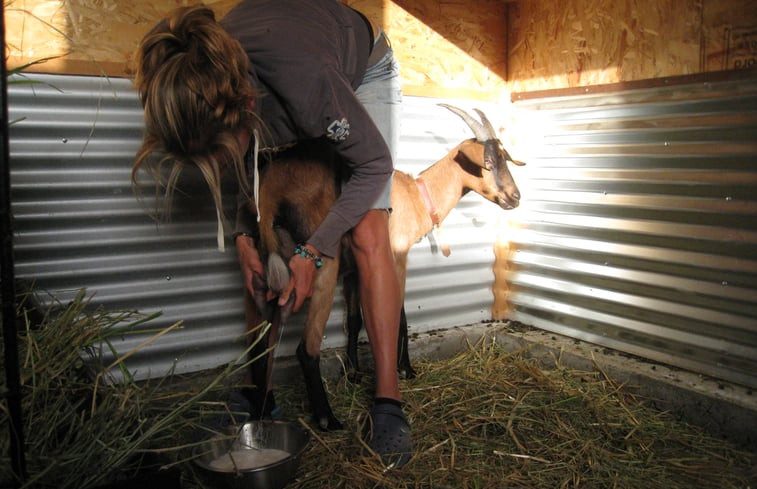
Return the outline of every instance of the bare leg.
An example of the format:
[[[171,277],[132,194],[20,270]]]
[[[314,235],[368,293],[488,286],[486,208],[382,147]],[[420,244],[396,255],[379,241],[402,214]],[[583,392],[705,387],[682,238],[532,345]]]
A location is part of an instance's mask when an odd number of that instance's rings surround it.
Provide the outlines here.
[[[375,396],[382,398],[401,399],[399,390],[397,370],[397,347],[400,311],[400,297],[399,284],[389,240],[388,227],[388,211],[375,209],[368,212],[353,230],[353,250],[359,274],[361,304],[365,321],[365,326],[373,353],[376,369],[376,389]]]

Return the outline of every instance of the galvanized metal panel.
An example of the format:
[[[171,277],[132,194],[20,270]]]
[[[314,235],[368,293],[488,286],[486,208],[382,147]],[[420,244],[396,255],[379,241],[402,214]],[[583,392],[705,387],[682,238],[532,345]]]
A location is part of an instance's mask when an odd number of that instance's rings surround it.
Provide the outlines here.
[[[138,377],[158,376],[170,370],[185,372],[214,367],[233,360],[241,353],[244,324],[241,282],[233,248],[222,255],[215,248],[215,215],[210,198],[197,175],[187,175],[181,184],[187,195],[177,194],[172,221],[158,225],[146,213],[153,205],[148,197],[140,205],[130,187],[130,167],[140,143],[143,123],[137,96],[128,80],[69,76],[29,75],[34,84],[12,85],[9,92],[10,118],[17,121],[10,129],[12,197],[15,232],[16,275],[50,294],[48,300],[69,301],[79,289],[86,288],[95,306],[163,314],[144,327],[165,327],[183,319],[184,327],[159,339],[132,357],[129,364]],[[492,300],[493,231],[486,224],[492,206],[478,198],[467,196],[446,222],[447,236],[454,254],[446,259],[431,253],[425,242],[411,250],[407,306],[413,332],[453,326],[489,319]],[[405,97],[399,167],[415,174],[470,134],[458,117],[436,106],[437,100]],[[342,330],[343,302],[338,294],[326,331],[324,348],[345,346]],[[304,315],[296,315],[284,333],[278,354],[291,355],[298,340]],[[134,348],[147,337],[146,333],[124,338],[117,346],[122,353]],[[231,181],[226,189],[228,208],[231,215],[234,187]]]
[[[511,287],[512,318],[548,330],[753,387],[757,386],[757,117],[757,80],[743,80],[635,90],[608,94],[537,99],[516,103],[517,116],[532,133],[528,166],[519,176],[525,200],[517,215],[518,225],[512,236],[514,251],[509,264]]]

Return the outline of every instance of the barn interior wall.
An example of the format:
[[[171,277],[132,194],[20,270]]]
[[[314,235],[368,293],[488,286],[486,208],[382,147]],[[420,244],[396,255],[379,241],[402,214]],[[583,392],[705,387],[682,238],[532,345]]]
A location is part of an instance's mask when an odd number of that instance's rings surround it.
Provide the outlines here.
[[[405,90],[409,95],[508,101],[508,93],[603,84],[753,67],[757,58],[757,11],[749,0],[567,0],[559,3],[547,0],[462,0],[448,3],[437,0],[342,0],[365,13],[390,35],[400,66]],[[39,0],[5,1],[7,53],[11,67],[43,60],[28,70],[47,73],[128,76],[133,72],[132,56],[141,36],[171,9],[194,1]],[[204,0],[221,17],[239,0]]]
[[[677,76],[754,67],[757,56],[757,10],[749,0],[628,0],[620,2],[611,0],[568,0],[561,2],[541,0],[511,2],[508,14],[508,59],[509,89],[514,92],[567,88]]]
[[[566,0],[559,2],[544,0],[343,0],[364,13],[388,32],[400,64],[405,94],[426,97],[446,97],[499,103],[502,113],[493,115],[496,127],[507,127],[503,139],[515,158],[527,160],[527,155],[537,150],[526,145],[540,129],[523,123],[509,102],[512,93],[591,86],[713,72],[754,68],[757,57],[757,11],[749,0]],[[5,0],[6,36],[10,68],[41,60],[28,70],[46,73],[127,76],[133,74],[133,53],[142,35],[172,8],[195,1],[159,0],[136,0],[129,2],[110,0]],[[499,228],[495,254],[492,318],[505,318],[511,313],[507,276],[512,249],[506,226]],[[239,0],[204,0],[221,17]]]
[[[407,95],[482,99],[493,100],[503,94],[506,77],[506,3],[499,0],[467,0],[456,2],[440,2],[436,0],[344,0],[350,5],[360,10],[389,34],[400,65],[404,91]],[[21,66],[31,62],[44,61],[27,69],[42,73],[129,76],[133,73],[133,55],[140,39],[156,22],[177,6],[196,2],[160,0],[136,0],[129,2],[110,0],[26,0],[9,3],[6,7],[6,17],[9,66]],[[221,17],[236,4],[239,0],[204,0]]]

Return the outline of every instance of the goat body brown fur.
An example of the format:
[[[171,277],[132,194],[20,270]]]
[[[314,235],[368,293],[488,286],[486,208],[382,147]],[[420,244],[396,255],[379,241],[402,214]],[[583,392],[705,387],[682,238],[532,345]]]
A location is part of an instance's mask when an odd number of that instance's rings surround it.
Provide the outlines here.
[[[260,238],[257,245],[261,260],[266,264],[266,285],[275,293],[279,294],[290,279],[286,262],[292,254],[296,244],[305,243],[325,217],[337,195],[338,184],[333,151],[327,143],[320,141],[308,141],[278,155],[261,170],[258,202]],[[334,259],[324,258],[323,265],[316,273],[312,295],[307,306],[303,337],[297,349],[297,356],[302,368],[314,422],[323,430],[338,430],[342,426],[331,410],[320,373],[319,356],[323,333],[331,308],[338,279],[339,254]],[[255,305],[259,313],[272,324],[269,333],[275,339],[290,316],[293,301],[282,307],[277,306],[277,297],[268,302],[264,292],[255,296]],[[267,359],[263,359],[269,369],[273,365]],[[270,372],[264,377],[266,383],[270,382]],[[291,182],[302,182],[298,186]]]
[[[506,210],[518,206],[520,195],[506,163],[513,162],[494,134],[491,125],[482,113],[483,126],[457,109],[448,107],[463,118],[477,134],[477,138],[463,141],[442,158],[422,172],[418,178],[423,180],[438,217],[436,224],[413,176],[398,170],[394,171],[391,198],[392,212],[389,222],[390,243],[395,257],[403,304],[409,249],[443,220],[466,193],[473,191]],[[281,266],[283,259],[277,264],[276,256],[290,257],[295,243],[305,243],[323,219],[337,196],[340,176],[335,174],[335,154],[325,141],[311,141],[276,157],[261,174],[259,211],[261,215],[259,249],[262,259],[268,262],[268,287],[280,287],[272,277],[273,269]],[[297,351],[303,371],[315,422],[324,430],[342,426],[331,412],[317,366],[323,333],[331,308],[338,277],[339,257],[332,259],[324,259],[324,266],[318,271],[314,291],[307,308],[303,338]],[[344,282],[343,289],[347,306],[348,358],[351,368],[357,371],[357,337],[362,325],[359,303],[357,271],[350,256],[349,245],[342,242],[342,258]],[[399,369],[409,376],[413,375],[407,350],[407,324],[403,306],[399,343]],[[270,308],[275,302],[256,305],[271,318]],[[289,311],[279,313],[282,324],[288,319]],[[283,325],[275,323],[271,331]]]

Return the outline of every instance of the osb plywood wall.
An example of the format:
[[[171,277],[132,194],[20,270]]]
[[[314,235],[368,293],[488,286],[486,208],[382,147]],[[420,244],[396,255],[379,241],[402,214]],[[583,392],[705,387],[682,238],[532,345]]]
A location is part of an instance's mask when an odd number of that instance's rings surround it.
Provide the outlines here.
[[[172,8],[199,2],[168,0],[151,1],[147,0],[4,0],[5,7],[6,41],[10,68],[41,60],[50,60],[29,69],[49,73],[80,74],[105,74],[113,76],[123,76],[129,73],[129,62],[141,37]],[[206,4],[222,14],[226,12],[239,0],[205,0]]]
[[[361,11],[384,28],[392,41],[393,48],[400,64],[403,81],[403,88],[406,93],[430,96],[449,96],[462,98],[495,97],[504,91],[507,73],[506,46],[506,3],[501,0],[466,0],[450,1],[428,0],[402,0],[386,1],[364,0],[347,0],[346,3]]]
[[[359,9],[387,31],[391,37],[401,69],[405,92],[412,95],[451,96],[491,99],[501,94],[505,87],[506,67],[506,38],[505,21],[506,3],[501,0],[459,0],[452,2],[433,0],[344,0]],[[46,58],[56,58],[30,69],[37,71],[74,74],[104,74],[122,76],[130,74],[132,56],[140,39],[148,29],[174,7],[199,2],[170,0],[5,0],[7,41],[11,67]],[[204,0],[221,17],[239,0]]]
[[[506,100],[509,92],[583,86],[749,67],[754,67],[757,56],[757,9],[750,0],[515,0],[343,0],[366,13],[390,34],[399,61],[406,94]],[[45,58],[56,58],[32,69],[56,73],[128,75],[131,57],[141,36],[173,7],[197,2],[193,0],[4,0],[9,61],[10,67]],[[239,0],[204,0],[222,16]]]
[[[512,91],[525,91],[593,85],[752,67],[757,59],[757,9],[753,0],[565,0],[558,2],[547,0],[524,0],[512,4],[509,13],[509,41],[508,68]]]

